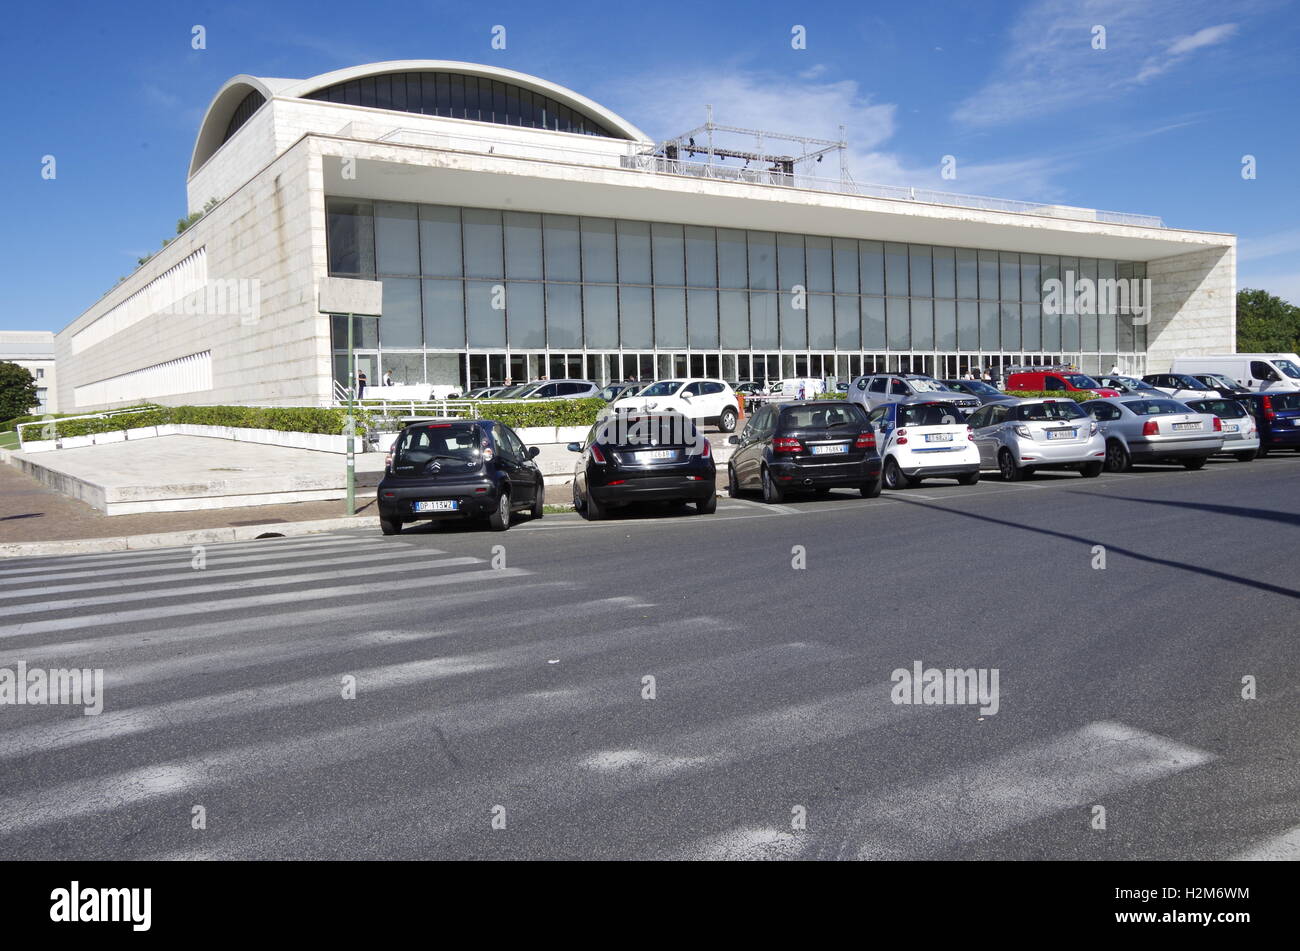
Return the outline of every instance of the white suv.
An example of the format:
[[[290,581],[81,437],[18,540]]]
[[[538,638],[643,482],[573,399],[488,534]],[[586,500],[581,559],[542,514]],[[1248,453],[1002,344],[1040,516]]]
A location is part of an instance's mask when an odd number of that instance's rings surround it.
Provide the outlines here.
[[[686,378],[659,381],[651,384],[632,397],[617,400],[609,406],[613,412],[667,411],[680,413],[698,422],[717,425],[720,431],[728,433],[734,431],[738,417],[738,403],[736,395],[728,384],[721,380],[713,379]]]

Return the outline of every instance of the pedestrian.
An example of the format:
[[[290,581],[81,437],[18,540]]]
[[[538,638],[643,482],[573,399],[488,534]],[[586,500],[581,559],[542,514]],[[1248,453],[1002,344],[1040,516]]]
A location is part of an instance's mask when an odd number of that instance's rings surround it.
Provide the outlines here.
[[[1110,375],[1115,376],[1120,375],[1121,371],[1117,362],[1112,367],[1110,371]]]
[[[385,371],[383,382],[384,386],[394,386],[391,370],[388,371]]]
[[[364,398],[364,394],[367,384],[367,377],[365,372],[362,370],[358,372],[357,381],[357,399],[359,400]]]

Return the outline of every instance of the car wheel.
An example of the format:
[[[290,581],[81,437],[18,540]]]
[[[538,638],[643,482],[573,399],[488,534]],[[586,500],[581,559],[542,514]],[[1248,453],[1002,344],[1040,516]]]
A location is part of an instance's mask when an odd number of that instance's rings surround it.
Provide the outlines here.
[[[973,485],[979,482],[980,476],[980,472],[976,471],[977,472],[964,474],[957,477],[957,482],[961,485],[966,486]]]
[[[591,494],[590,486],[589,484],[583,501],[582,515],[589,521],[601,520],[606,516],[606,508]]]
[[[530,514],[532,519],[540,519],[544,516],[545,494],[544,484],[539,483],[537,487],[534,502]]]
[[[729,433],[733,432],[736,426],[737,418],[737,412],[733,409],[729,407],[723,410],[719,418],[718,426],[720,431],[724,433]]]
[[[1258,452],[1254,450],[1249,451],[1245,451],[1234,454],[1238,462],[1251,462],[1257,457]]]
[[[1023,474],[1019,467],[1016,465],[1015,460],[1010,451],[1006,449],[1002,449],[999,454],[998,459],[998,464],[1002,479],[1007,482],[1014,482],[1019,481],[1023,478]]]
[[[1113,473],[1121,473],[1127,471],[1131,465],[1130,456],[1123,444],[1116,440],[1111,440],[1107,445],[1104,465],[1105,471]]]
[[[380,527],[383,535],[395,535],[400,533],[402,524],[399,520],[385,518],[380,516]]]
[[[728,464],[728,485],[727,490],[729,498],[738,498],[742,495],[734,467]]]
[[[585,505],[585,501],[582,495],[578,491],[576,477],[572,485],[572,503],[575,511],[581,513],[584,509]]]
[[[1199,457],[1197,458],[1187,459],[1181,460],[1181,464],[1185,469],[1193,471],[1203,468],[1207,460],[1205,457]]]
[[[769,470],[765,467],[762,471],[762,491],[763,499],[766,503],[773,504],[778,504],[783,501],[784,495],[783,490],[777,486],[771,477]]]
[[[716,511],[717,505],[717,498],[716,494],[710,494],[708,497],[697,502],[695,506],[697,514],[704,515],[712,514]]]
[[[860,486],[859,490],[862,497],[870,499],[879,497],[882,489],[882,480],[878,478]]]
[[[1100,475],[1105,465],[1099,461],[1097,462],[1089,462],[1082,466],[1079,473],[1085,478],[1094,478]]]
[[[495,511],[488,517],[489,525],[493,531],[506,531],[510,526],[511,517],[510,496],[508,492],[502,491],[499,496]]]
[[[893,490],[908,489],[914,481],[904,474],[892,455],[885,463],[883,475],[884,486]]]

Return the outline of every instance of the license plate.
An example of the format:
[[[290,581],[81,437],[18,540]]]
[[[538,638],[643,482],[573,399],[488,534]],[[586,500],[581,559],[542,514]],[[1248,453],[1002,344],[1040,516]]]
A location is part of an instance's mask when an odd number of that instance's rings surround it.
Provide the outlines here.
[[[950,433],[941,433],[939,434],[925,434],[925,442],[951,442],[954,436]]]
[[[1185,422],[1181,423],[1175,423],[1173,427],[1176,431],[1198,430],[1201,429],[1201,424],[1198,422]]]
[[[832,445],[815,445],[810,448],[813,455],[834,454],[843,454],[848,452],[848,444],[836,444]]]
[[[453,511],[458,510],[458,501],[454,500],[445,500],[441,501],[418,501],[414,503],[414,511],[419,512],[430,512]]]
[[[1049,440],[1058,439],[1074,438],[1075,433],[1074,429],[1068,429],[1066,430],[1049,430],[1045,432]]]
[[[1237,432],[1239,428],[1239,424],[1223,424],[1222,429],[1226,432]]]
[[[643,451],[635,453],[635,457],[638,462],[645,462],[670,459],[675,455],[672,450],[655,450],[653,451]]]

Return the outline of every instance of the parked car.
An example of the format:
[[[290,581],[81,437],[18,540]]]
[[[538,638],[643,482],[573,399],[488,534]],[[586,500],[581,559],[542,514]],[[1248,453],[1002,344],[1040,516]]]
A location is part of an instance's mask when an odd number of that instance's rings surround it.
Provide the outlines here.
[[[1287,449],[1300,450],[1300,393],[1270,391],[1251,393],[1238,399],[1252,416],[1256,424],[1260,439],[1259,455],[1263,456],[1274,450]]]
[[[611,404],[611,409],[617,412],[673,412],[685,415],[700,423],[717,425],[720,431],[727,433],[734,431],[738,417],[738,400],[728,384],[719,379],[681,378],[660,381],[650,384],[634,396],[621,398]]]
[[[753,381],[744,381],[732,385],[733,392],[742,395],[748,396],[753,394],[766,392],[766,384]]]
[[[728,464],[728,492],[733,498],[748,490],[760,489],[765,502],[778,503],[790,492],[810,491],[822,496],[835,488],[857,488],[863,497],[876,498],[881,492],[881,459],[876,448],[876,437],[859,405],[845,401],[809,400],[766,405],[755,413],[738,436],[731,436],[728,442],[736,447]]]
[[[1159,398],[1167,394],[1141,379],[1129,376],[1103,375],[1096,378],[1104,387],[1118,392],[1121,396],[1128,395],[1142,395]]]
[[[905,401],[916,398],[935,399],[940,397],[956,406],[965,414],[973,412],[980,404],[980,399],[950,390],[940,381],[930,376],[910,374],[872,374],[858,377],[849,386],[848,399],[863,406],[866,410],[873,410],[888,403]]]
[[[1199,413],[1171,398],[1124,397],[1093,400],[1081,404],[1098,423],[1106,445],[1105,471],[1122,473],[1138,462],[1178,462],[1188,469],[1201,469],[1211,455],[1221,451],[1223,445],[1222,422],[1212,414]]]
[[[496,399],[514,399],[521,398],[525,393],[529,392],[540,385],[536,382],[531,383],[517,384],[502,389],[493,397]]]
[[[377,493],[381,531],[386,535],[398,534],[404,524],[425,519],[485,518],[494,531],[508,530],[513,512],[527,511],[535,518],[543,517],[544,479],[534,460],[540,450],[526,447],[510,427],[494,420],[429,420],[404,427],[392,446]]]
[[[1143,377],[1144,381],[1163,393],[1180,401],[1192,399],[1206,399],[1219,395],[1216,389],[1208,389],[1198,380],[1188,374],[1165,373],[1163,374],[1149,374]]]
[[[533,400],[538,399],[572,399],[589,398],[598,396],[601,388],[595,382],[580,380],[541,381],[535,384],[528,390],[516,398]]]
[[[1198,373],[1190,375],[1196,380],[1203,384],[1207,389],[1217,391],[1220,396],[1235,398],[1251,392],[1248,388],[1240,385],[1226,376],[1218,373]]]
[[[1066,398],[1031,398],[988,404],[980,408],[969,420],[984,469],[997,468],[1005,481],[1017,481],[1039,469],[1064,469],[1078,471],[1087,478],[1097,477],[1103,469],[1106,448],[1097,423],[1076,401]]]
[[[1114,397],[1120,395],[1118,391],[1104,386],[1094,378],[1073,370],[1049,368],[1015,371],[1008,375],[1005,388],[1009,391],[1072,392],[1091,392],[1101,397]]]
[[[1190,374],[1210,373],[1219,374],[1254,392],[1289,391],[1300,391],[1300,356],[1294,353],[1238,353],[1234,354],[1216,354],[1174,358],[1171,367],[1171,372]]]
[[[716,510],[716,469],[709,441],[699,433],[690,417],[670,411],[641,414],[608,414],[596,422],[582,442],[569,443],[568,450],[582,454],[574,471],[573,498],[575,509],[589,520],[603,519],[610,509],[641,501],[694,503],[697,514],[710,514]]]
[[[493,398],[507,388],[503,386],[493,386],[491,387],[482,387],[471,390],[464,394],[464,399],[488,399]]]
[[[1231,455],[1241,462],[1250,462],[1257,457],[1260,447],[1260,435],[1255,420],[1238,399],[1222,396],[1208,399],[1186,401],[1190,408],[1201,413],[1210,413],[1220,418],[1224,441],[1221,453]]]
[[[975,397],[981,405],[1014,398],[988,383],[981,380],[945,379],[940,381],[945,387],[953,392]]]
[[[913,397],[901,402],[886,403],[872,410],[868,415],[882,460],[883,486],[892,489],[903,489],[920,484],[923,479],[938,477],[954,478],[962,485],[973,485],[980,479],[980,459],[973,434],[962,411],[951,401],[922,397]]]
[[[634,382],[623,382],[621,383],[612,383],[601,389],[597,395],[603,400],[607,402],[611,402],[629,394],[630,389],[640,385]]]

